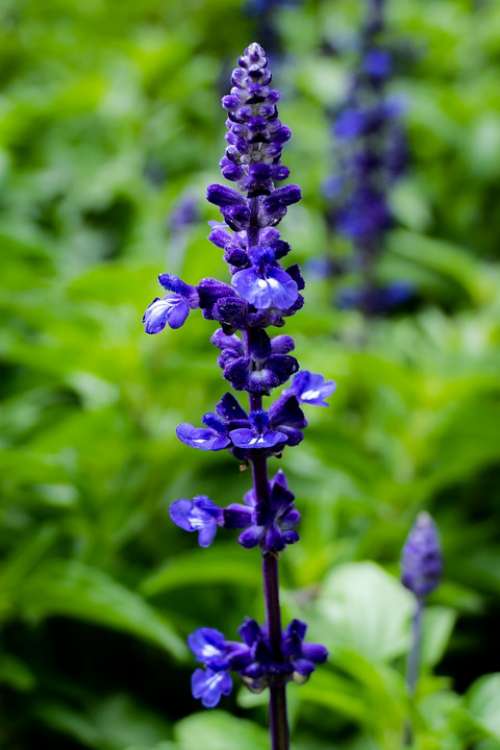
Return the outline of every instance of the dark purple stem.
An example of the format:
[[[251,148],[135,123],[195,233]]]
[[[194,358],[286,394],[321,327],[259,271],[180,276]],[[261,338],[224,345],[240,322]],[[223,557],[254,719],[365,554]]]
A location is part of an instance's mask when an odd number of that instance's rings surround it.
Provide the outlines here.
[[[279,662],[282,658],[281,647],[282,633],[279,591],[279,579],[278,556],[274,553],[263,553],[263,577],[266,618],[270,642],[274,658]],[[269,712],[271,743],[272,750],[289,750],[289,732],[287,714],[286,689],[284,682],[276,681],[270,688],[270,707]],[[267,473],[267,459],[263,457],[258,457],[252,460],[252,469],[255,495],[258,503],[265,504],[269,502],[269,483]],[[262,397],[251,395],[252,408],[260,408]]]

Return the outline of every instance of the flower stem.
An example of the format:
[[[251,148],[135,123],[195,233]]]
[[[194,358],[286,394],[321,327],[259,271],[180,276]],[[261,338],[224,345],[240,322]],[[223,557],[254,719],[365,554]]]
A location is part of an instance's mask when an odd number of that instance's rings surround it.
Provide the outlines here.
[[[264,553],[262,564],[264,593],[266,617],[270,643],[274,658],[279,662],[282,658],[281,648],[282,634],[281,615],[279,593],[279,570],[277,554],[269,553]],[[277,681],[270,685],[269,724],[272,750],[289,750],[289,730],[287,714],[286,687],[285,682]],[[266,457],[257,455],[251,462],[255,497],[258,505],[267,505],[270,501],[270,491]],[[248,248],[257,245],[259,240],[259,231],[257,219],[257,199],[250,199],[251,214],[247,237]],[[250,393],[249,398],[251,411],[262,410],[262,395]],[[253,331],[250,327],[246,332],[245,341],[247,354],[250,350],[250,345]]]
[[[422,620],[424,608],[424,601],[422,597],[418,597],[412,621],[412,641],[407,663],[406,682],[407,688],[411,703],[413,703],[420,670],[422,639]],[[413,729],[410,719],[405,724],[403,745],[409,748],[413,743]]]
[[[279,662],[282,658],[281,647],[282,635],[281,616],[279,594],[279,577],[278,556],[273,553],[264,553],[262,566],[266,617],[270,643],[274,658]],[[289,750],[289,732],[287,715],[286,692],[285,683],[276,681],[270,688],[270,700],[269,717],[271,744],[272,750]],[[267,504],[270,500],[269,489],[269,482],[267,474],[267,458],[259,456],[251,460],[252,466],[254,489],[257,503]],[[252,396],[250,400],[261,401],[261,396]],[[260,408],[258,403],[252,403],[252,408]]]

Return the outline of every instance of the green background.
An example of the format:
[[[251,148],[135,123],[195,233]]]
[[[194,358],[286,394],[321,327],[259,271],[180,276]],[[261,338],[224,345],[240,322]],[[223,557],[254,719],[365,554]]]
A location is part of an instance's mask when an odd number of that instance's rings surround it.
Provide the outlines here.
[[[238,54],[255,36],[255,23],[237,0],[2,0],[0,7],[0,243],[1,250],[0,415],[0,746],[9,750],[49,747],[53,750],[259,750],[266,747],[264,698],[238,691],[215,712],[204,712],[190,696],[189,677],[193,664],[184,644],[187,633],[202,624],[220,628],[231,638],[245,614],[262,617],[258,553],[242,550],[227,532],[207,551],[169,522],[167,508],[172,499],[205,493],[221,504],[238,501],[250,478],[229,455],[193,452],[175,440],[176,423],[199,420],[225,390],[208,338],[215,327],[194,314],[182,330],[148,338],[142,331],[141,312],[158,291],[156,274],[176,268],[188,282],[226,273],[218,250],[208,243],[206,221],[218,215],[202,198],[223,151],[224,115],[218,103]],[[331,282],[309,280],[304,310],[288,322],[302,366],[338,381],[330,409],[312,410],[305,442],[282,459],[303,515],[301,542],[282,556],[284,617],[302,616],[310,622],[310,637],[329,646],[332,659],[302,688],[289,688],[295,750],[397,750],[407,712],[412,711],[419,750],[499,750],[500,742],[500,660],[498,644],[500,576],[499,476],[500,372],[499,250],[500,214],[500,7],[495,0],[393,0],[389,7],[390,41],[399,62],[393,89],[404,97],[413,166],[392,197],[397,221],[379,269],[381,280],[408,278],[419,292],[410,310],[366,325],[357,315],[333,309]],[[345,90],[362,3],[328,0],[277,9],[273,20],[283,47],[274,78],[282,90],[281,118],[295,133],[284,160],[303,189],[304,201],[291,209],[281,228],[299,262],[346,249],[337,238],[327,238],[320,184],[334,167],[326,109],[339,101]],[[425,627],[424,668],[415,706],[409,708],[403,684],[412,601],[398,582],[399,551],[418,510],[428,509],[439,524],[446,562],[444,582],[430,602]],[[185,191],[199,197],[200,221],[180,237],[168,231],[168,214]],[[324,42],[335,43],[341,53],[326,56]]]

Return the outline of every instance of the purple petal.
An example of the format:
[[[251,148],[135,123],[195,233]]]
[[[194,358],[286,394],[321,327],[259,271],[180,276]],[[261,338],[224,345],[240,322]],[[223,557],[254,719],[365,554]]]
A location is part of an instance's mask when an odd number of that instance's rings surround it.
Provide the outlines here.
[[[198,539],[198,543],[200,547],[205,548],[209,547],[213,541],[216,535],[217,530],[217,526],[216,522],[211,524],[208,524],[199,530]]]
[[[289,426],[301,430],[307,426],[307,422],[297,400],[296,395],[289,393],[283,393],[271,406],[269,409],[270,422],[273,427]]]
[[[303,677],[309,677],[311,673],[315,670],[315,664],[307,659],[302,659],[294,659],[293,664],[294,669],[297,673]]]
[[[295,301],[298,295],[298,288],[296,283],[284,270],[277,267],[270,267],[264,276],[259,275],[254,268],[239,271],[233,276],[232,283],[235,288],[242,297],[255,307],[262,310],[272,307],[285,310],[289,308]]]
[[[198,629],[188,636],[188,644],[190,649],[201,663],[209,664],[214,660],[220,662],[226,652],[226,642],[223,634],[218,630],[204,627]]]
[[[253,646],[255,642],[262,638],[262,631],[260,626],[255,620],[247,617],[240,627],[238,631],[241,637],[247,646]]]
[[[215,408],[218,415],[227,422],[242,421],[249,421],[246,413],[232,394],[226,393],[217,404]]]
[[[252,518],[253,514],[251,509],[247,506],[236,504],[231,504],[225,508],[223,512],[224,522],[224,527],[230,529],[244,529],[252,523]]]
[[[238,542],[244,547],[248,549],[253,548],[259,544],[263,531],[263,527],[257,526],[251,526],[240,534],[238,538]]]
[[[159,275],[158,279],[160,284],[168,291],[172,292],[179,296],[184,297],[191,307],[197,307],[198,301],[198,295],[195,287],[189,285],[177,276],[167,273]]]
[[[230,437],[232,442],[236,447],[249,449],[253,450],[258,449],[265,449],[274,447],[280,443],[286,441],[286,435],[278,431],[269,430],[262,434],[257,434],[254,430],[245,428],[230,431]]]
[[[295,349],[295,345],[294,341],[291,336],[285,335],[278,335],[271,340],[271,346],[273,354],[287,354]]]
[[[206,496],[199,496],[190,501],[185,499],[181,499],[171,504],[169,511],[172,521],[178,526],[184,530],[191,532],[199,532],[198,543],[203,547],[208,547],[214,538],[217,530],[217,526],[222,523],[223,518],[222,509],[215,504]]]
[[[210,669],[203,670],[197,669],[193,674],[191,683],[193,696],[198,699],[201,699],[203,705],[207,708],[213,708],[218,704],[222,695],[228,695],[232,689],[232,681],[228,671],[214,671]]]
[[[173,329],[177,329],[181,327],[188,316],[190,309],[188,304],[185,299],[176,295],[173,295],[161,298],[156,298],[150,304],[146,310],[143,317],[143,322],[146,334],[155,334],[161,332],[167,324]]]
[[[228,206],[232,206],[245,203],[245,200],[241,194],[234,190],[219,184],[210,184],[207,189],[207,200],[211,203],[223,208]]]
[[[299,401],[310,405],[325,406],[329,405],[324,401],[336,390],[336,385],[334,381],[326,381],[321,374],[315,374],[308,371],[301,371],[295,375],[292,386],[289,391],[295,393]]]
[[[189,532],[193,531],[191,524],[190,517],[193,505],[192,501],[185,499],[181,499],[174,502],[170,505],[169,512],[170,517],[174,524],[180,528]]]
[[[211,450],[215,451],[222,450],[230,444],[229,438],[218,433],[212,429],[197,428],[187,423],[181,423],[176,430],[176,434],[179,440],[185,444],[191,447],[202,450]]]
[[[315,663],[316,664],[320,664],[326,662],[328,655],[328,651],[325,646],[320,644],[310,643],[303,645],[302,650],[304,658]]]

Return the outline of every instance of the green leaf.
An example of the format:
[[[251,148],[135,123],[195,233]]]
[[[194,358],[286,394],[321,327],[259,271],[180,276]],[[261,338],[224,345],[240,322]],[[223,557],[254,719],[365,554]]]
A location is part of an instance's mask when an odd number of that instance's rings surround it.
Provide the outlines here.
[[[0,653],[0,683],[6,684],[13,688],[22,692],[31,690],[35,685],[35,677],[29,668],[22,662],[12,655],[5,653]]]
[[[220,545],[211,549],[194,549],[183,554],[178,554],[164,566],[146,578],[141,585],[141,589],[145,595],[150,596],[176,588],[195,585],[218,584],[254,587],[260,585],[260,571],[253,558],[233,545]]]
[[[443,656],[450,639],[456,619],[456,613],[448,608],[435,606],[426,608],[423,620],[422,663],[431,667],[438,663]]]
[[[500,673],[495,673],[482,677],[474,683],[468,692],[466,699],[469,710],[476,722],[483,730],[496,739],[500,740]]]
[[[40,566],[22,586],[18,594],[18,606],[24,616],[35,619],[56,615],[73,617],[126,632],[153,643],[179,659],[186,655],[186,647],[170,623],[137,594],[115,581],[107,574],[97,569],[76,561],[54,560]]]
[[[322,589],[318,604],[318,609],[324,621],[321,634],[326,643],[333,651],[340,646],[354,649],[368,658],[377,661],[388,660],[400,655],[405,651],[408,641],[408,622],[413,606],[412,596],[392,577],[376,564],[368,562],[360,562],[347,564],[335,569],[327,579]]]
[[[174,736],[179,746],[179,750],[192,750],[196,748],[203,748],[203,750],[252,750],[268,750],[269,745],[267,732],[259,726],[249,721],[243,720],[221,711],[211,711],[209,712],[195,714],[179,722],[174,728]]]
[[[170,734],[170,727],[159,716],[136,704],[128,695],[116,695],[93,702],[80,711],[58,703],[45,703],[38,708],[37,715],[46,725],[77,740],[84,745],[97,750],[169,750],[173,747],[169,742],[165,742]]]

